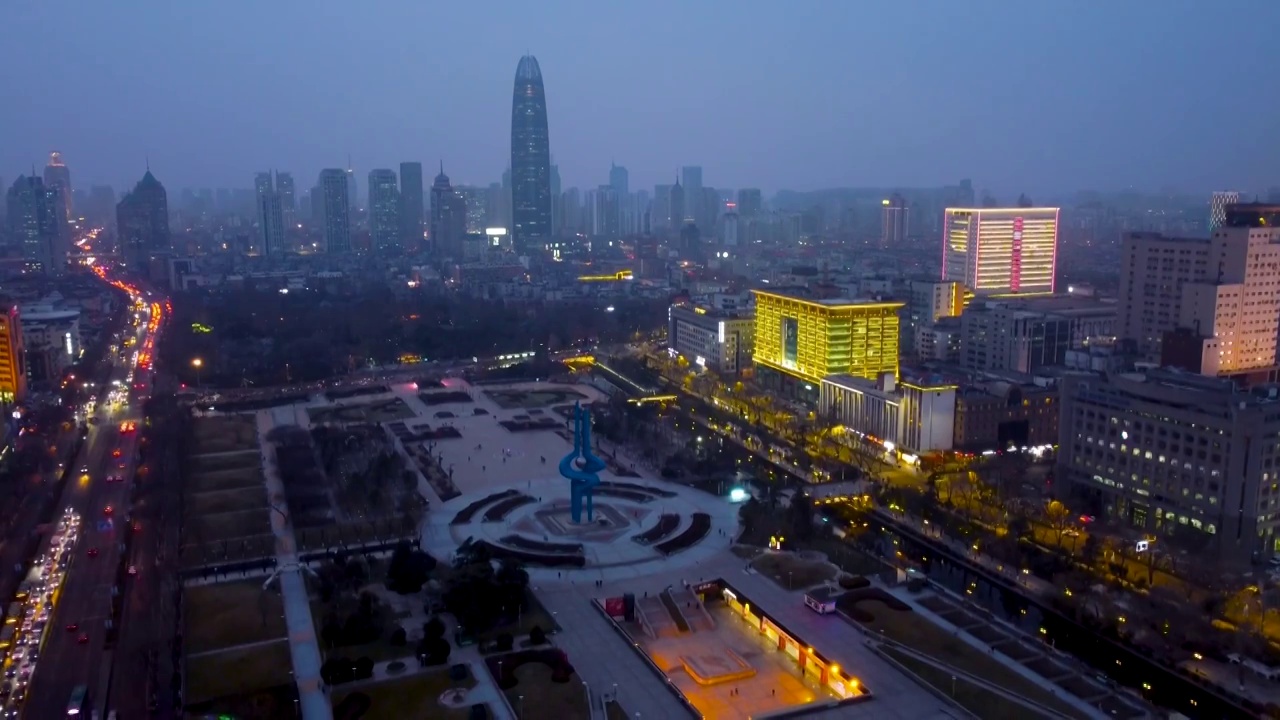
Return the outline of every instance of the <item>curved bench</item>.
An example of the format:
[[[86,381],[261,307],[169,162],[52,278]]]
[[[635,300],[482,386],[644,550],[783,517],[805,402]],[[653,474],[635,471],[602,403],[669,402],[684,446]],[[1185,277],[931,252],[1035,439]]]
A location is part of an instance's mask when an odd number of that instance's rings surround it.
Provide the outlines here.
[[[451,525],[468,524],[482,508],[498,500],[517,495],[518,491],[511,489],[504,491],[493,493],[483,498],[473,502],[458,512],[450,522]]]
[[[553,543],[534,540],[517,535],[509,535],[501,538],[500,542],[505,545],[524,550],[552,553],[583,553],[583,545],[574,543]]]
[[[655,546],[658,551],[665,555],[670,555],[688,548],[700,541],[708,534],[711,526],[710,517],[708,513],[694,513],[691,525],[675,537]]]
[[[602,481],[598,487],[607,487],[636,492],[646,494],[655,497],[672,498],[677,496],[677,493],[649,486],[632,483],[612,481]]]
[[[659,519],[655,526],[632,538],[636,542],[643,545],[649,545],[662,539],[673,532],[679,526],[680,516],[676,514],[663,514]]]
[[[504,520],[508,514],[517,508],[530,503],[536,502],[535,498],[523,494],[519,494],[514,497],[507,498],[495,505],[485,512],[482,518],[482,522],[498,522]]]
[[[629,500],[633,502],[646,503],[652,502],[656,499],[654,496],[629,490],[604,487],[596,487],[593,492],[594,495],[612,497]]]
[[[584,556],[576,554],[547,554],[517,550],[482,540],[475,544],[485,546],[490,553],[490,557],[498,560],[507,559],[513,559],[525,564],[530,565],[549,567],[584,567],[586,563]]]

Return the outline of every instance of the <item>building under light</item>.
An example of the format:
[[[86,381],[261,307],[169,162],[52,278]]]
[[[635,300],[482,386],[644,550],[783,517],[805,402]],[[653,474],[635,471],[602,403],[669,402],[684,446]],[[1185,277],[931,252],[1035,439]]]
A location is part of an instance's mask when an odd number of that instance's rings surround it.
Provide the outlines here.
[[[8,311],[0,314],[0,406],[8,406],[25,399],[27,385],[26,370],[24,364],[24,348],[18,308],[12,305]]]
[[[870,379],[889,373],[896,378],[898,373],[899,312],[906,303],[842,299],[809,299],[761,290],[753,290],[756,307],[755,337],[753,359],[762,379],[787,395],[816,401],[821,380],[829,375],[844,373]]]
[[[945,213],[943,245],[943,280],[959,281],[978,295],[1005,294],[1041,294],[1054,292],[1058,232],[1059,208],[948,208]]]

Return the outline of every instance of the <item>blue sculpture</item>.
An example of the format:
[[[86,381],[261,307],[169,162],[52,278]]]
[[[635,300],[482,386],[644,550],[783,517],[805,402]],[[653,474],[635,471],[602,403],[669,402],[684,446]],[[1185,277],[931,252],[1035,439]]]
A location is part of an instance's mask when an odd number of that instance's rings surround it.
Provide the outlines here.
[[[598,472],[606,467],[605,463],[591,452],[591,419],[587,410],[575,403],[572,413],[574,425],[574,449],[559,462],[559,473],[571,482],[571,518],[574,523],[580,523],[584,496],[586,501],[587,521],[591,522],[593,518],[593,488],[600,483]]]

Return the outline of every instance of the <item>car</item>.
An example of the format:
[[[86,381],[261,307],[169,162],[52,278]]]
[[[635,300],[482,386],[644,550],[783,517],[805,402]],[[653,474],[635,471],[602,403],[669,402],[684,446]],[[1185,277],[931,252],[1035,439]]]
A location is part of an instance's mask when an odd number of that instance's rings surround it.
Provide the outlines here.
[[[104,515],[109,517],[113,515],[114,509],[112,505],[109,504],[104,507],[103,512]]]
[[[73,632],[77,631],[79,627],[78,624],[73,622],[66,625],[66,632]]]
[[[86,465],[82,465],[80,469],[81,474],[85,474],[89,473],[89,467]]]
[[[87,644],[89,641],[89,636],[85,633],[83,633],[78,636],[77,641],[78,644]]]
[[[128,565],[128,574],[131,576],[137,576],[138,572],[136,565]]]
[[[117,448],[113,450],[112,455],[113,458],[120,458],[122,454],[122,450],[119,448]]]
[[[99,553],[98,549],[96,547],[92,547],[87,550],[87,556],[90,558],[96,558]]]

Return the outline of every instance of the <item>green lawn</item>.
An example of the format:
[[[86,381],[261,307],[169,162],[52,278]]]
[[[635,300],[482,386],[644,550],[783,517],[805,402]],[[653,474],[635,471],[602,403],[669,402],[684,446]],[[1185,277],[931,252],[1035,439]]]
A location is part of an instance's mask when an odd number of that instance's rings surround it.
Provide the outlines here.
[[[290,648],[287,640],[283,639],[274,643],[224,651],[196,657],[188,657],[186,661],[186,695],[183,700],[189,705],[213,699],[255,692],[293,682]]]
[[[891,648],[884,648],[885,653],[913,673],[921,680],[951,698],[961,706],[982,720],[1033,720],[1050,716],[1031,712],[1027,708],[985,688],[970,683],[962,679],[958,679],[953,683],[949,672],[931,666],[915,658],[910,657]]]
[[[513,671],[518,683],[504,693],[520,720],[550,718],[557,720],[590,720],[591,715],[582,682],[575,672],[566,683],[556,683],[551,680],[553,670],[541,662],[528,662]]]
[[[789,554],[769,553],[761,556],[751,563],[751,567],[761,574],[768,577],[781,587],[790,590],[804,589],[835,578],[837,571],[825,562],[805,560]]]
[[[1024,677],[1002,663],[995,656],[978,650],[959,637],[923,618],[918,613],[896,611],[877,600],[863,600],[856,607],[873,615],[874,619],[861,623],[875,633],[898,642],[945,665],[958,668],[1019,696],[1072,717],[1086,717],[1036,683]]]
[[[263,591],[259,581],[190,586],[184,590],[185,614],[185,640],[188,653],[196,653],[227,648],[286,636],[287,632],[283,615],[283,604],[278,591],[274,589]]]
[[[442,720],[467,720],[470,703],[462,708],[450,708],[441,705],[438,700],[442,693],[453,687],[473,688],[477,683],[472,676],[460,683],[451,682],[446,669],[436,672],[422,673],[399,679],[356,687],[332,694],[331,704],[336,709],[349,694],[359,692],[369,696],[371,703],[369,710],[363,715],[362,720],[402,720],[412,718],[438,718]],[[409,663],[410,668],[415,667],[417,663]]]

